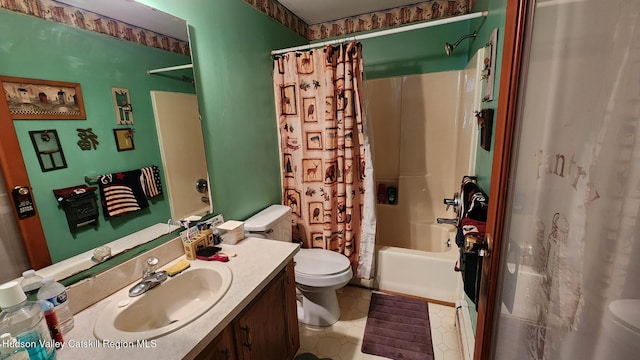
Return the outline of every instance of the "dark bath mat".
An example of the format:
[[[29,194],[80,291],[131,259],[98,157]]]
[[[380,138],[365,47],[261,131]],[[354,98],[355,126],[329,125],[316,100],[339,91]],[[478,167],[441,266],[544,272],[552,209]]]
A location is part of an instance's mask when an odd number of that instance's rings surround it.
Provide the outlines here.
[[[298,355],[293,359],[296,360],[332,360],[328,358],[323,358],[321,359],[319,358],[315,355],[311,353],[303,353]]]
[[[363,340],[362,349],[363,353],[395,359],[412,360],[433,360],[434,358],[427,302],[420,300],[377,293],[373,293],[371,299]]]

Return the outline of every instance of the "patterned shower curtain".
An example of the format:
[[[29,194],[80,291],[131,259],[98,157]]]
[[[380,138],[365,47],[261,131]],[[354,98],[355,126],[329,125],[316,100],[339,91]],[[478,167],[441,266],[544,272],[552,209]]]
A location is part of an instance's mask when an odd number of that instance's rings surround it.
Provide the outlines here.
[[[294,240],[300,241],[304,248],[321,248],[340,252],[349,258],[356,276],[367,279],[371,277],[375,231],[372,164],[361,101],[362,97],[362,55],[360,43],[351,43],[303,52],[291,52],[274,58],[274,88],[279,132],[283,190],[283,203],[291,207],[294,221],[293,228]]]

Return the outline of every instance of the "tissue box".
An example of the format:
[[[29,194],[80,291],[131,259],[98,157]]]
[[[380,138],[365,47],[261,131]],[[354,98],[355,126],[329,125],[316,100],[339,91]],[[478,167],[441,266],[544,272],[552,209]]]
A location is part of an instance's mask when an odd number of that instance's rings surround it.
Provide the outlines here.
[[[243,239],[244,239],[244,222],[238,221],[230,220],[218,226],[216,229],[219,230],[222,240],[222,244],[228,244],[232,245]]]

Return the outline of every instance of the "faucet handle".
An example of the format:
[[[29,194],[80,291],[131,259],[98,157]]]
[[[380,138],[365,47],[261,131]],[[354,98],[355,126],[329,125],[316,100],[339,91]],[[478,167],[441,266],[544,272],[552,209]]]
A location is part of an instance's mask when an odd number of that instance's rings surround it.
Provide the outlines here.
[[[458,214],[460,205],[460,195],[457,191],[451,199],[445,198],[444,197],[443,202],[446,206],[446,210],[447,212],[452,205],[455,213]]]
[[[159,262],[158,258],[156,257],[150,257],[146,259],[144,266],[143,273],[143,277],[147,277],[151,276],[156,269]]]

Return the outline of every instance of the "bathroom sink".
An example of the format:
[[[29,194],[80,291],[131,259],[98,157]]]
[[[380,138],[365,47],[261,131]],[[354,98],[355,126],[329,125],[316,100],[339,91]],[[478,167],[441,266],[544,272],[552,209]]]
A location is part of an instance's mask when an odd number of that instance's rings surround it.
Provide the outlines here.
[[[132,341],[154,339],[170,333],[191,322],[210,309],[223,297],[230,286],[232,279],[232,273],[225,264],[211,262],[205,267],[198,267],[189,269],[167,280],[158,286],[138,297],[129,297],[127,291],[121,291],[111,300],[99,314],[94,327],[94,335],[100,340],[113,340]]]

